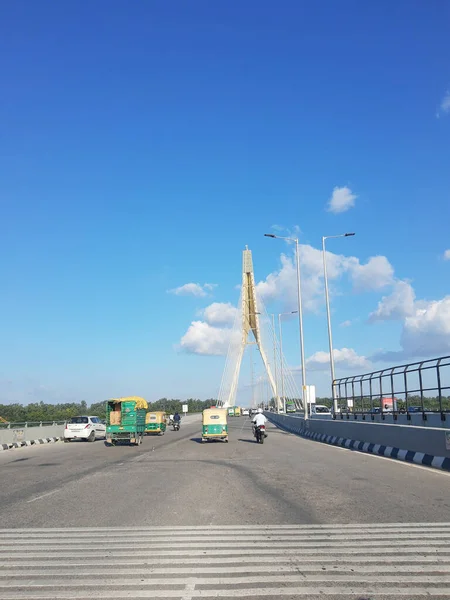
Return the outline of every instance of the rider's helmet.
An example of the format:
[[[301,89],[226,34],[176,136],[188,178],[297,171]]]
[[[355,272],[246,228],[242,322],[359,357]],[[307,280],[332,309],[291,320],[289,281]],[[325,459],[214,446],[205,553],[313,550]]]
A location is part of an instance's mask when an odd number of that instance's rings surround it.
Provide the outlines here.
[[[263,409],[262,408],[258,408],[258,413],[263,413]]]

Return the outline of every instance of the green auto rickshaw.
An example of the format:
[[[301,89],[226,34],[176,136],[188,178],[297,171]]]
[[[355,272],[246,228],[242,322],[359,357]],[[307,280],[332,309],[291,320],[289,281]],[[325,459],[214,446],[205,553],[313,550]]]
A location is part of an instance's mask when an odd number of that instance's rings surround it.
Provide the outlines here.
[[[166,413],[162,411],[156,411],[152,412],[147,412],[146,416],[145,425],[145,434],[155,434],[164,435],[166,429],[167,423],[166,425],[167,418]]]
[[[202,443],[210,440],[217,439],[228,442],[227,408],[210,408],[203,411],[202,436]]]

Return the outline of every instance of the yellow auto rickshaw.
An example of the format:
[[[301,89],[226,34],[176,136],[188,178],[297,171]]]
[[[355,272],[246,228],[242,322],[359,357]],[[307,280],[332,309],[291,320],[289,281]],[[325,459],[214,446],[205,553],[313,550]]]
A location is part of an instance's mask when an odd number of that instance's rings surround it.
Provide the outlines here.
[[[145,429],[145,433],[150,434],[148,433],[155,434],[164,435],[166,428],[166,413],[162,411],[150,412],[152,411],[146,413]]]
[[[210,408],[203,411],[202,438],[202,443],[212,439],[219,439],[228,442],[227,408]]]

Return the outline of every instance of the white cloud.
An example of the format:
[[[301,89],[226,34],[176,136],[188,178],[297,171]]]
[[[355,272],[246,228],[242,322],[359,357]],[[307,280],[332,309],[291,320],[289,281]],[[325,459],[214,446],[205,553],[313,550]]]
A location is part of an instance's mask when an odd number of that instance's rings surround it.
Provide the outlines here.
[[[206,307],[203,311],[203,316],[206,322],[212,325],[233,325],[236,316],[239,312],[237,308],[230,303],[221,303],[215,302]]]
[[[414,313],[415,303],[415,294],[411,285],[405,281],[396,281],[393,290],[391,294],[382,298],[378,305],[377,309],[369,315],[369,321],[372,322],[390,320],[400,320]]]
[[[345,321],[341,323],[340,322],[340,327],[345,327],[343,328],[350,327],[352,325],[352,321],[351,320],[347,320]]]
[[[218,285],[216,284],[206,283],[202,285],[195,283],[186,283],[186,284],[170,290],[168,292],[176,295],[181,296],[191,295],[197,297],[203,297],[208,295],[208,292],[213,290]]]
[[[447,296],[440,300],[425,302],[417,302],[414,313],[410,316],[406,317],[401,338],[401,344],[405,352],[410,356],[437,356],[441,354],[450,352],[450,296]]]
[[[231,328],[219,328],[202,321],[193,321],[185,334],[181,339],[180,344],[181,349],[189,353],[203,355],[226,355],[233,331]]]
[[[342,187],[335,187],[332,194],[327,206],[327,210],[335,214],[341,213],[346,211],[353,207],[355,203],[357,196],[353,194],[350,188],[346,186]]]
[[[361,265],[357,259],[350,259],[358,262],[349,266],[350,276],[356,289],[361,291],[378,290],[392,284],[394,280],[394,269],[385,256],[376,256],[370,258],[366,264]]]
[[[341,349],[334,349],[333,354],[335,366],[344,369],[352,370],[355,369],[364,369],[370,367],[370,361],[364,356],[359,356],[353,348],[343,348]],[[329,368],[330,364],[330,352],[318,351],[308,358],[306,362],[307,367],[312,370],[324,370]]]
[[[444,252],[443,256],[444,260],[450,260],[450,249],[448,249]]]
[[[337,280],[345,274],[349,276],[356,291],[372,291],[381,289],[394,282],[394,269],[385,256],[371,257],[366,264],[361,264],[358,258],[351,256],[338,255],[327,251],[327,271],[329,281]],[[281,254],[281,268],[268,275],[265,280],[261,281],[257,284],[257,291],[263,301],[282,300],[287,311],[297,304],[297,294],[296,271],[293,257]],[[323,272],[322,251],[309,245],[301,245],[302,293],[305,311],[316,312],[324,300]]]
[[[411,308],[411,299],[414,295],[412,288],[406,292],[406,297],[400,298],[397,305],[394,300],[395,292],[389,297],[381,302],[372,320],[378,320],[378,313],[386,319],[404,317],[400,343],[402,350],[398,351],[382,351],[375,353],[371,360],[395,363],[412,358],[433,358],[450,352],[450,295],[439,300],[427,301],[421,300],[413,302]]]

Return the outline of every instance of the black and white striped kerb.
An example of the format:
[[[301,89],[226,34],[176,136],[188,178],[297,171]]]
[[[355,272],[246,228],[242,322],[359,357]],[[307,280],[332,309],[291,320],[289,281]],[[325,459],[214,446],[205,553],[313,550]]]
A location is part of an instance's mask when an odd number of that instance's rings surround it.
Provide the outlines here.
[[[450,458],[430,455],[425,453],[372,443],[313,432],[302,427],[303,423],[300,419],[291,427],[286,427],[285,425],[274,420],[270,413],[265,414],[271,422],[279,428],[287,432],[296,434],[302,437],[328,444],[377,455],[440,469],[450,472]]]
[[[53,443],[64,440],[62,437],[49,437],[47,438],[40,438],[38,439],[12,443],[6,444],[0,444],[0,451],[13,449],[14,448],[19,448],[27,446],[43,444]]]

